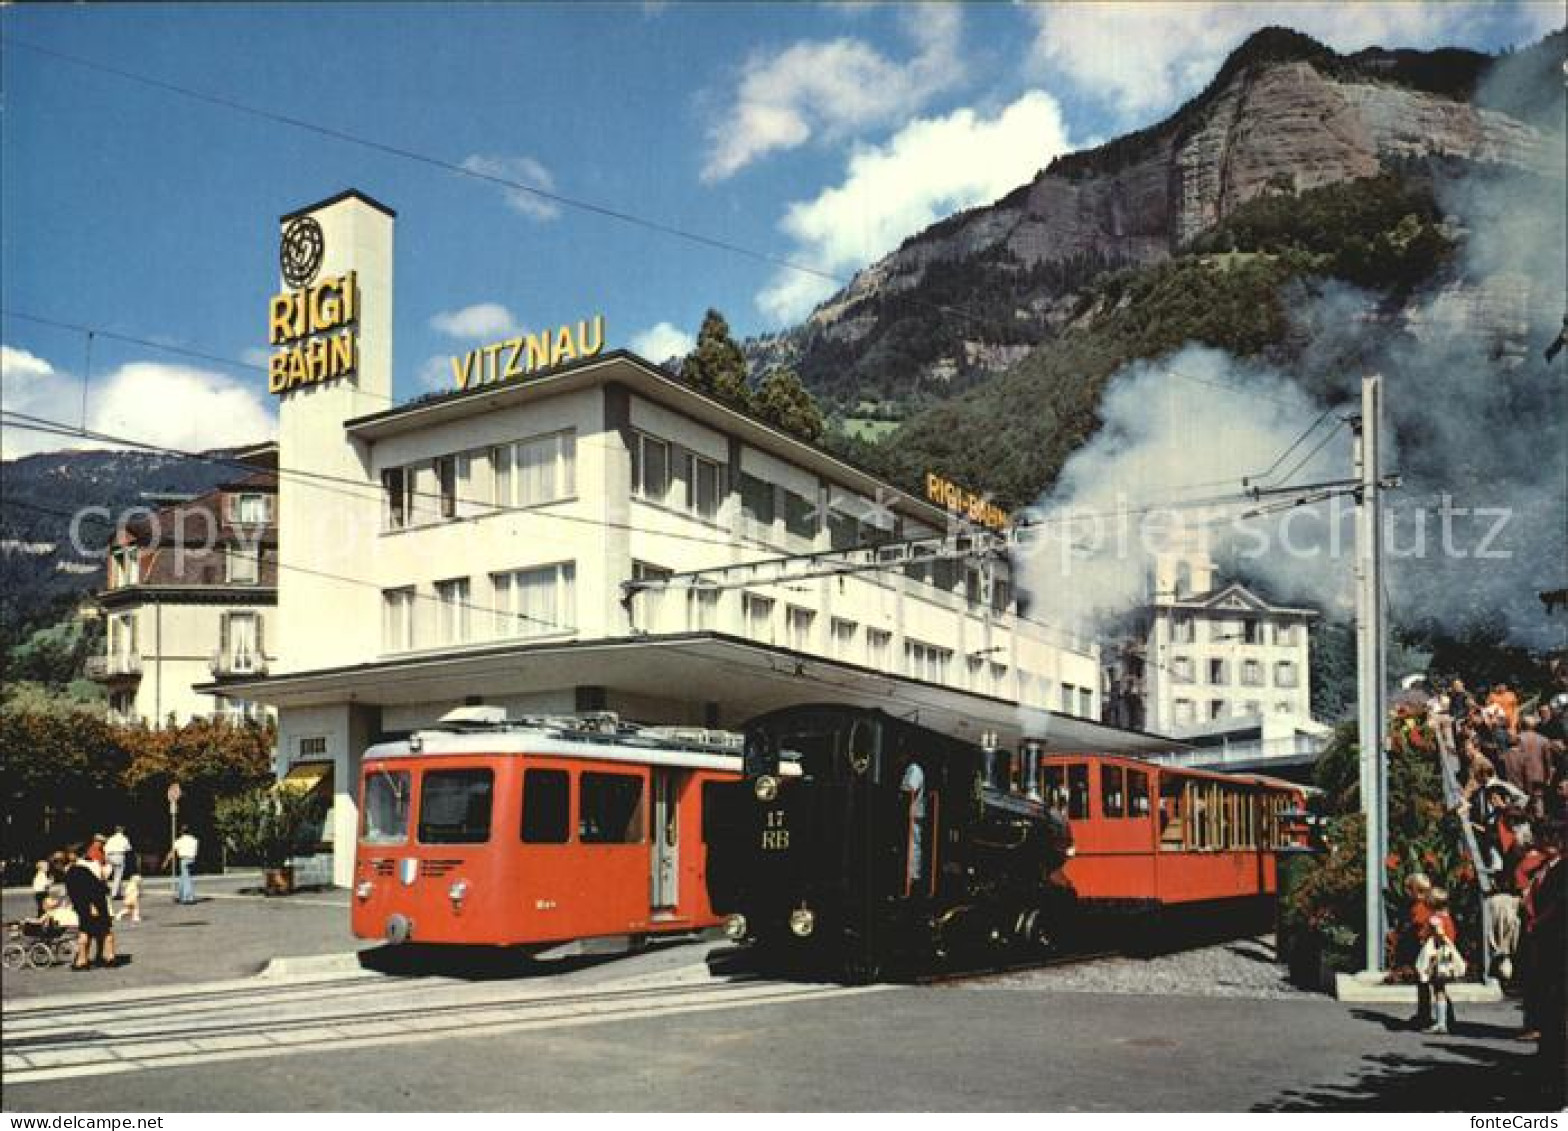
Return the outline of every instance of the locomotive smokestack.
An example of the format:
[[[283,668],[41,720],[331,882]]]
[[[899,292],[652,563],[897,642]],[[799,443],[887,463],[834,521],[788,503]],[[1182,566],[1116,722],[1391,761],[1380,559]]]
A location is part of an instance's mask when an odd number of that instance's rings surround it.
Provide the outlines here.
[[[1044,751],[1043,744],[1035,740],[1025,740],[1021,747],[1021,784],[1023,792],[1029,800],[1039,802],[1043,800],[1040,788],[1040,766]]]
[[[743,774],[748,780],[765,775],[777,775],[779,771],[779,751],[773,740],[771,732],[762,728],[749,728],[745,734],[743,753]]]

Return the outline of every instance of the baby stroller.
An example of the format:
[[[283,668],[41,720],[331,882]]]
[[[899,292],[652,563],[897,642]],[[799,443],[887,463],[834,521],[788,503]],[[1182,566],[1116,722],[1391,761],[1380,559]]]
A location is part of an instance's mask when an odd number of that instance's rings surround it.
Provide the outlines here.
[[[46,916],[36,919],[26,919],[6,924],[6,940],[0,954],[0,964],[6,970],[18,970],[26,966],[36,969],[43,969],[56,964],[70,964],[76,953],[76,931]]]

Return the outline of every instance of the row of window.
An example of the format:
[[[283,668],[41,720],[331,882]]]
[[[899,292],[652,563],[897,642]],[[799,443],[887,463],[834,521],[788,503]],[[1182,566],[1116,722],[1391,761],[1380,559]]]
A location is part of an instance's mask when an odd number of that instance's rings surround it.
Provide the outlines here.
[[[446,520],[471,517],[495,509],[526,507],[564,500],[576,495],[576,431],[565,430],[533,438],[450,455],[382,470],[385,528],[395,530]]]
[[[1294,646],[1300,644],[1303,626],[1296,624],[1274,624],[1253,619],[1238,621],[1208,620],[1207,640],[1214,642],[1232,642],[1247,645],[1261,645]],[[1190,615],[1177,614],[1172,619],[1171,633],[1173,643],[1195,643],[1197,639],[1197,618]]]
[[[488,574],[488,593],[476,602],[472,578],[462,577],[436,581],[431,594],[421,594],[415,585],[383,590],[383,651],[400,652],[429,647],[459,645],[479,640],[504,640],[575,633],[576,614],[574,561]]]
[[[1205,706],[1208,721],[1219,721],[1233,713],[1235,717],[1261,716],[1264,710],[1263,703],[1258,700],[1235,701],[1234,705],[1224,699],[1211,699]],[[1194,724],[1197,720],[1198,705],[1194,700],[1179,697],[1173,701],[1174,724]],[[1289,701],[1278,701],[1272,706],[1275,714],[1290,714],[1294,708]]]
[[[1266,687],[1264,665],[1261,661],[1249,659],[1241,662],[1238,671],[1240,686]],[[1206,661],[1207,682],[1212,685],[1228,685],[1232,682],[1230,661],[1220,658],[1211,658]],[[1278,661],[1273,666],[1273,686],[1280,688],[1293,688],[1297,686],[1297,665],[1292,661]],[[1173,680],[1182,683],[1194,683],[1196,666],[1193,657],[1178,656],[1171,659],[1170,670]]]
[[[571,774],[564,769],[528,769],[523,776],[519,840],[534,844],[639,844],[645,842],[643,780],[639,775],[585,771],[577,775],[576,829],[573,825]],[[423,772],[415,839],[422,844],[480,844],[491,840],[495,774],[489,768],[456,768]],[[410,826],[411,772],[381,770],[367,776],[360,838],[368,845],[394,845],[406,843]]]
[[[229,547],[217,551],[223,555],[225,582],[233,584],[258,584],[260,579],[261,552],[259,548]],[[112,589],[139,584],[142,580],[140,547],[123,545],[111,551],[109,559],[108,587]]]
[[[1159,803],[1160,843],[1165,850],[1210,850],[1275,847],[1285,843],[1281,814],[1291,803],[1284,795],[1258,795],[1218,782],[1197,782],[1169,776],[1161,783]],[[1149,775],[1144,771],[1111,765],[1101,766],[1098,806],[1091,806],[1089,765],[1042,766],[1039,785],[1048,805],[1065,812],[1069,820],[1136,820],[1149,818],[1153,811]]]

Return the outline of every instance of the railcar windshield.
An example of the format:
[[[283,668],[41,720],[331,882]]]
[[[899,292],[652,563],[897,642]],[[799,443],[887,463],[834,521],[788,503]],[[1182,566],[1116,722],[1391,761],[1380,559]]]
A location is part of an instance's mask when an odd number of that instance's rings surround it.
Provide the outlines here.
[[[421,844],[473,844],[488,841],[490,831],[493,791],[493,774],[490,769],[427,770],[422,779],[418,834]]]
[[[361,840],[368,844],[383,845],[403,843],[407,839],[410,793],[410,774],[406,771],[374,770],[367,776],[361,834]]]

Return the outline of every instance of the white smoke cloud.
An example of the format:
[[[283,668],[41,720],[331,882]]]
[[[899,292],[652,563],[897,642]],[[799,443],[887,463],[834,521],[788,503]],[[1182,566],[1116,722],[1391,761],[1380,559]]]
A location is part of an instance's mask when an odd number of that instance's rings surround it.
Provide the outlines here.
[[[453,310],[441,312],[431,318],[430,326],[438,332],[455,339],[467,341],[484,341],[511,336],[520,332],[520,322],[506,306],[495,302],[483,302]]]

